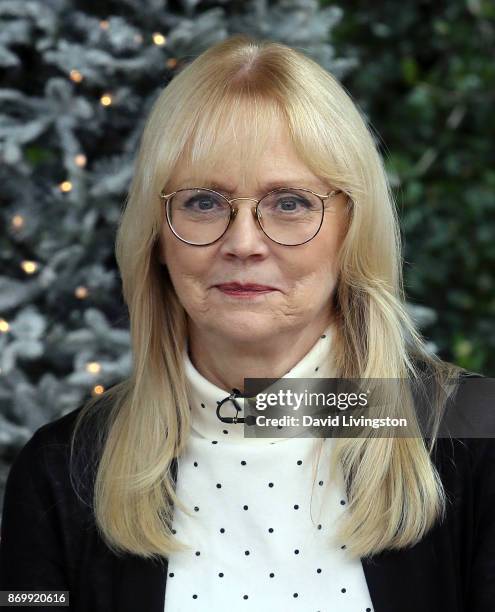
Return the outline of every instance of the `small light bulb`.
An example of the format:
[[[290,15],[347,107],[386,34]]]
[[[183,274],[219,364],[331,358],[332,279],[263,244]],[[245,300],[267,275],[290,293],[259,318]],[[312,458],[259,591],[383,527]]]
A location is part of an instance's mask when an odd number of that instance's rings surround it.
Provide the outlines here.
[[[21,263],[21,266],[23,269],[27,274],[31,274],[35,272],[36,271],[38,267],[37,263],[33,261],[26,260]]]
[[[83,76],[78,70],[74,69],[72,69],[69,74],[72,81],[78,83],[82,81],[84,77]]]
[[[91,362],[86,364],[86,370],[91,373],[95,374],[100,372],[101,370],[101,365],[97,362]]]
[[[166,42],[166,38],[162,34],[157,32],[152,35],[153,41],[157,46],[163,46]]]
[[[23,226],[24,224],[24,219],[21,215],[17,214],[12,217],[12,226],[17,229]]]
[[[83,299],[87,297],[88,295],[88,291],[86,287],[82,286],[78,286],[75,290],[75,296],[80,299]]]

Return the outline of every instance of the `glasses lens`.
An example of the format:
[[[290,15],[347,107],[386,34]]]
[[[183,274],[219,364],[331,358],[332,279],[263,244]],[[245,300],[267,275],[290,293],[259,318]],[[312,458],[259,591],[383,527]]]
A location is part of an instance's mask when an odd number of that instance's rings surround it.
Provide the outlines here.
[[[169,200],[168,211],[168,220],[173,230],[179,237],[188,242],[199,245],[204,245],[215,241],[222,235],[228,226],[230,215],[230,207],[228,201],[220,195],[206,189],[185,189],[179,191]]]
[[[262,227],[265,232],[272,240],[285,245],[297,245],[307,241],[314,237],[321,225],[323,216],[323,205],[321,199],[308,191],[295,189],[291,190],[282,190],[269,194],[262,199],[259,205],[260,221]]]

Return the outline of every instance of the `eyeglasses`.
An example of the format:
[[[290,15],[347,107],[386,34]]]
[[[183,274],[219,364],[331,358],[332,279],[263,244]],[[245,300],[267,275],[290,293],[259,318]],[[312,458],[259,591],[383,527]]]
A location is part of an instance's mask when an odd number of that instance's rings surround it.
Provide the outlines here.
[[[315,237],[322,226],[326,200],[332,198],[343,190],[336,189],[323,196],[305,188],[282,187],[271,191],[260,199],[247,197],[229,198],[213,190],[205,188],[192,188],[180,189],[168,194],[160,193],[160,198],[166,201],[166,216],[168,225],[177,238],[186,243],[195,246],[207,246],[219,240],[226,232],[235,219],[239,208],[232,205],[235,200],[253,200],[257,205],[251,208],[252,213],[265,235],[273,241],[284,246],[296,246],[306,243]]]

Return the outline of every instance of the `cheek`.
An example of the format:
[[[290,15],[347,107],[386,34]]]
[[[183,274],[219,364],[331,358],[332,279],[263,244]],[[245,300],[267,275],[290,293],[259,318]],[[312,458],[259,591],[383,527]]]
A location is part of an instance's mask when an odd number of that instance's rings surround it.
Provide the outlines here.
[[[299,274],[294,280],[293,287],[296,292],[300,294],[303,299],[311,299],[311,296],[326,295],[333,286],[335,281],[335,271],[331,261],[320,261]]]
[[[199,250],[199,255],[193,248],[172,243],[166,243],[164,250],[166,263],[171,280],[179,299],[184,305],[203,301],[205,297],[205,281],[208,277],[208,270],[211,269],[210,258]]]
[[[162,253],[167,266],[173,279],[180,281],[182,276],[189,278],[196,276],[200,277],[204,268],[204,262],[205,258],[192,247],[186,245],[180,242],[176,239],[168,239],[163,241]]]
[[[177,263],[169,268],[170,279],[179,302],[189,316],[194,319],[200,314],[205,314],[210,308],[207,298],[207,294],[198,277],[189,270],[182,270],[179,262],[174,262]]]
[[[323,239],[311,246],[314,247],[301,254],[290,264],[286,268],[287,273],[286,278],[289,284],[293,299],[311,301],[320,297],[325,298],[329,296],[335,285],[337,277],[337,245],[334,235],[330,236],[322,236]]]
[[[307,243],[307,248],[297,253],[293,254],[297,256],[293,258],[294,266],[294,270],[299,272],[300,276],[311,278],[323,278],[333,273],[336,267],[337,261],[339,239],[338,234],[334,229],[331,231],[325,231],[323,227],[322,230],[313,241]]]

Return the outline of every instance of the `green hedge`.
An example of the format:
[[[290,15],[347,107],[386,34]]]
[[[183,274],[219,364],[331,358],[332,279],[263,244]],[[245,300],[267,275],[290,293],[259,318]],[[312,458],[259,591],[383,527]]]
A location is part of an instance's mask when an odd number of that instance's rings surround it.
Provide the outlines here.
[[[357,2],[345,3],[343,19],[331,34],[338,56],[359,58],[359,67],[341,80],[367,115],[377,136],[396,195],[405,245],[405,281],[409,302],[431,307],[437,312],[437,320],[422,332],[437,345],[441,357],[491,377],[495,370],[495,128],[494,113],[495,91],[495,5],[491,3],[450,1],[445,4],[408,0],[373,3]]]

